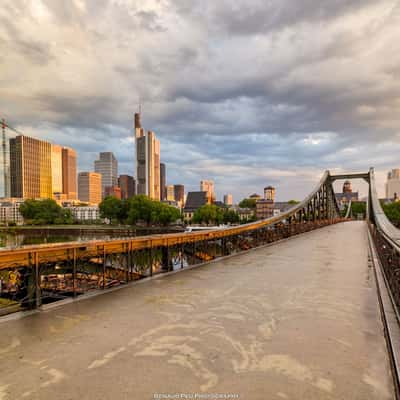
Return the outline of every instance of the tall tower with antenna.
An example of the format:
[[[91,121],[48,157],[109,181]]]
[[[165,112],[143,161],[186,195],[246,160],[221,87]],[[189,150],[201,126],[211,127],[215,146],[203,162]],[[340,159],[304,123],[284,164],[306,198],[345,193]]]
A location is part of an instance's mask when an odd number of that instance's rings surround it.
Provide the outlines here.
[[[10,185],[9,172],[9,168],[7,160],[7,154],[6,129],[6,124],[5,119],[2,119],[1,123],[2,127],[2,150],[3,172],[4,195],[6,198],[10,197]]]
[[[139,112],[135,113],[134,120],[136,155],[136,170],[137,194],[144,194],[155,200],[160,200],[160,143],[157,139],[155,133],[151,131],[146,132],[141,124],[141,107],[139,104]]]

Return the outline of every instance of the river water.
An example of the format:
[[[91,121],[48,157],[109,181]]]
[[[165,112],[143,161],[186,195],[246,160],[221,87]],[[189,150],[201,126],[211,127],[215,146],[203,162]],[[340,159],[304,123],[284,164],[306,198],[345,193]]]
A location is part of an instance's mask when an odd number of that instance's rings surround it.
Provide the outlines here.
[[[129,231],[125,229],[119,230],[102,229],[97,229],[93,231],[86,229],[76,229],[72,230],[62,229],[37,229],[33,230],[27,230],[11,232],[0,231],[0,248],[17,248],[22,246],[52,243],[74,242],[79,241],[101,240],[105,240],[125,238],[140,236],[158,233],[170,233],[173,231],[164,229],[158,230],[146,230],[148,229],[132,230]]]

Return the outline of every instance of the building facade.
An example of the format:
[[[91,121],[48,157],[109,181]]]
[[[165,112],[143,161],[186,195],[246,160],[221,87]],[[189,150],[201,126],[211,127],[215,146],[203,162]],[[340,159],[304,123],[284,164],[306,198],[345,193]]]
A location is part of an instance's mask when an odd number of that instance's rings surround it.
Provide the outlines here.
[[[183,211],[184,217],[186,220],[190,221],[193,217],[194,214],[197,209],[207,204],[208,204],[208,193],[204,191],[200,191],[198,192],[189,192],[187,197],[185,206]]]
[[[160,163],[160,199],[162,200],[166,200],[167,196],[166,191],[166,166],[164,163]]]
[[[351,200],[353,202],[359,200],[358,192],[353,192],[352,188],[351,183],[350,181],[345,181],[343,185],[342,193],[335,193],[335,196],[340,209],[343,210]]]
[[[102,176],[100,173],[92,172],[80,172],[78,175],[78,196],[80,201],[86,202],[93,205],[96,205],[100,203],[102,199]]]
[[[275,188],[271,186],[269,186],[264,188],[264,199],[267,200],[274,202],[275,200]]]
[[[122,199],[122,197],[121,188],[118,186],[108,186],[105,188],[104,197],[110,196],[114,197],[118,199]]]
[[[137,193],[144,194],[154,200],[161,200],[160,186],[161,182],[160,177],[160,143],[153,131],[144,132],[146,131],[141,127],[140,114],[136,112],[135,117],[135,125],[136,163]]]
[[[44,198],[53,198],[52,181],[52,145],[48,142],[21,135],[9,140],[10,148],[10,181],[11,197],[18,198],[31,198],[35,199]]]
[[[62,146],[51,144],[51,167],[52,183],[52,187],[53,197],[55,193],[63,193],[63,179],[62,150]]]
[[[256,201],[256,218],[259,219],[264,219],[272,217],[274,214],[274,202],[265,199],[261,199]]]
[[[0,224],[5,225],[12,223],[12,224],[21,225],[25,222],[19,210],[20,205],[25,201],[23,199],[9,198],[5,198],[0,201]]]
[[[176,184],[178,185],[174,185],[174,196],[175,200],[180,208],[183,208],[185,204],[185,194],[184,185],[180,184]]]
[[[396,199],[400,197],[400,169],[394,169],[387,173],[387,180],[385,185],[386,193],[386,198],[389,199]]]
[[[118,179],[118,185],[121,189],[121,198],[124,199],[128,199],[136,195],[136,182],[134,178],[132,176],[128,175],[120,175]]]
[[[236,206],[234,206],[233,209],[238,215],[241,222],[246,222],[251,221],[254,219],[255,213],[253,209],[249,208],[243,208]]]
[[[9,140],[10,148],[10,189],[12,197],[17,198],[28,198],[41,199],[58,197],[76,199],[76,152],[72,149],[64,147],[41,140],[21,135]]]
[[[175,193],[174,186],[172,185],[167,185],[166,188],[166,200],[169,201],[175,201]]]
[[[269,186],[264,188],[264,197],[265,198],[256,200],[256,218],[259,219],[265,219],[274,216],[275,202],[275,188],[271,186]]]
[[[62,193],[70,200],[74,200],[78,198],[77,193],[77,154],[75,150],[71,148],[67,147],[62,147]]]
[[[207,197],[209,205],[215,201],[215,199],[214,180],[201,180],[200,183],[200,191],[205,192],[207,193]]]
[[[106,187],[117,186],[118,184],[118,164],[117,160],[112,152],[101,152],[98,159],[94,163],[94,169],[96,173],[100,173],[102,177],[102,196],[105,197],[105,191]]]
[[[232,206],[233,204],[233,198],[232,194],[225,194],[224,197],[224,205],[227,206]]]
[[[74,220],[79,221],[96,221],[100,219],[100,211],[98,206],[71,206],[67,207],[64,207],[69,210],[70,210]]]

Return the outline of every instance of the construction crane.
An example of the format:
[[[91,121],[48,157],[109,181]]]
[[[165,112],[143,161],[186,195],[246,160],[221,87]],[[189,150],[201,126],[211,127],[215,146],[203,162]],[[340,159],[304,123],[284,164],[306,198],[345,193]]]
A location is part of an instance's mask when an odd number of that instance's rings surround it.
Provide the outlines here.
[[[2,159],[3,169],[4,191],[4,197],[10,197],[10,189],[9,174],[9,170],[7,162],[7,145],[6,128],[20,135],[22,135],[22,133],[17,130],[8,124],[7,124],[5,119],[3,118],[1,119],[2,141]]]
[[[4,197],[9,197],[9,192],[8,188],[9,188],[8,182],[7,163],[7,158],[6,139],[6,135],[5,131],[6,127],[5,119],[2,119],[2,124],[1,122],[2,128],[2,150],[3,164],[4,184]]]

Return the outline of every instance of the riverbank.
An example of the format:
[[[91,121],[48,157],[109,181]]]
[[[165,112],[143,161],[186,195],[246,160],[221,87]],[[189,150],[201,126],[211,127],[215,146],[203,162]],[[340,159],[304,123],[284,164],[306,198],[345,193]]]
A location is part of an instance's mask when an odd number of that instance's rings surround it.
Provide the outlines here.
[[[158,227],[128,226],[104,225],[52,225],[48,226],[32,226],[0,227],[0,248],[17,248],[26,245],[34,245],[48,243],[56,243],[82,241],[87,241],[99,239],[105,240],[112,239],[151,235],[152,234],[163,234],[184,232],[184,228],[180,226]]]
[[[41,232],[48,232],[65,231],[69,233],[78,232],[97,232],[110,234],[114,233],[129,232],[140,232],[163,233],[171,233],[184,231],[183,226],[166,226],[168,227],[153,226],[123,225],[87,225],[76,224],[72,225],[51,225],[37,226],[29,225],[6,227],[7,226],[0,227],[0,232],[8,233]]]

